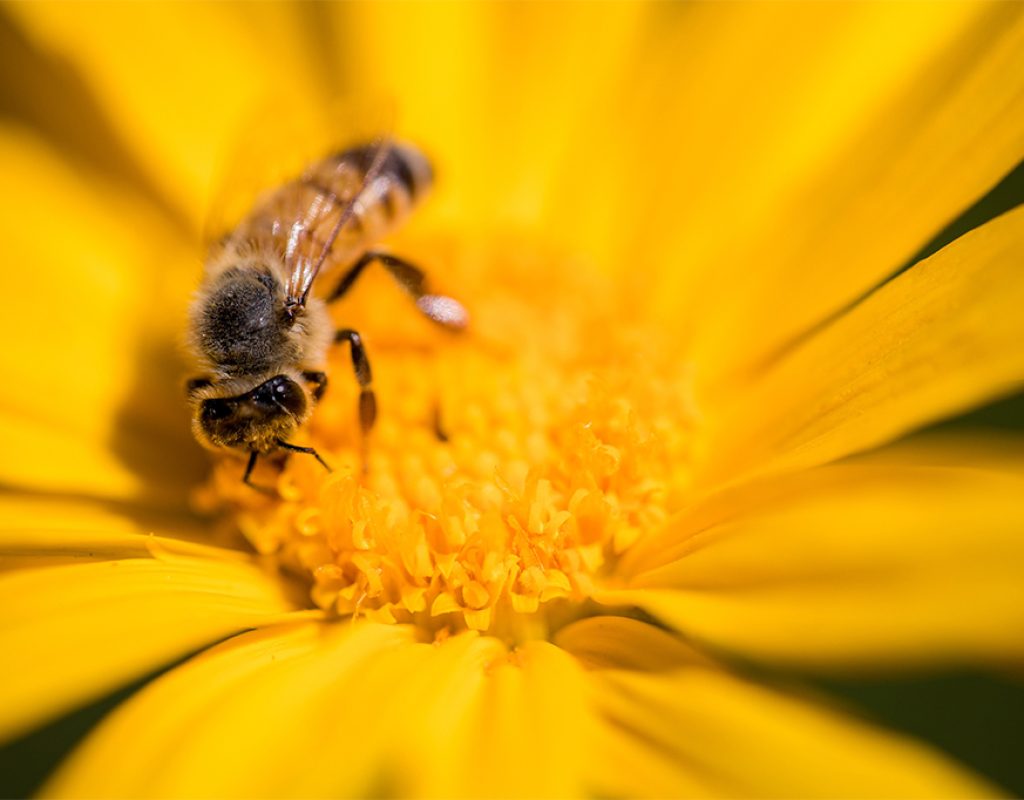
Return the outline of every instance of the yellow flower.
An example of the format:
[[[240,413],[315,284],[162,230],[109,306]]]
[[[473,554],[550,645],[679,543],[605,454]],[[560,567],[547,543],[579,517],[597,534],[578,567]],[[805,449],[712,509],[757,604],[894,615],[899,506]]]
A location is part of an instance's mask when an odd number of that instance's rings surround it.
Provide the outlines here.
[[[8,279],[4,317],[0,560],[0,738],[7,742],[120,687],[167,667],[104,719],[52,775],[45,793],[78,796],[371,796],[981,795],[995,789],[931,748],[737,666],[754,663],[821,674],[957,665],[1018,666],[1024,653],[1024,455],[1016,442],[900,436],[1019,387],[1024,379],[1024,209],[1007,212],[890,279],[923,246],[1024,156],[1024,6],[1017,4],[400,4],[44,4],[4,6],[0,219]],[[354,397],[342,355],[333,356],[331,390],[305,435],[337,468],[328,476],[309,458],[259,472],[281,495],[272,501],[241,485],[242,462],[223,457],[200,491],[203,459],[189,438],[175,341],[199,273],[196,241],[215,168],[247,107],[272,92],[307,108],[340,91],[397,93],[406,135],[437,158],[439,192],[394,243],[472,310],[473,329],[460,339],[429,329],[385,280],[368,279],[337,313],[368,340],[382,412],[365,480],[359,476]]]

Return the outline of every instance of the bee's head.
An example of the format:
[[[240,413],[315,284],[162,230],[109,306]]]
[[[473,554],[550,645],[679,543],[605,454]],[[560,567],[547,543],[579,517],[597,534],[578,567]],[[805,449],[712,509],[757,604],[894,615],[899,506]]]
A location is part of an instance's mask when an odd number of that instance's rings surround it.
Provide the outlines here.
[[[241,395],[224,397],[210,396],[197,399],[193,428],[200,441],[214,447],[226,447],[266,453],[277,448],[279,440],[286,440],[305,418],[309,405],[305,389],[296,381],[285,375],[277,375]]]

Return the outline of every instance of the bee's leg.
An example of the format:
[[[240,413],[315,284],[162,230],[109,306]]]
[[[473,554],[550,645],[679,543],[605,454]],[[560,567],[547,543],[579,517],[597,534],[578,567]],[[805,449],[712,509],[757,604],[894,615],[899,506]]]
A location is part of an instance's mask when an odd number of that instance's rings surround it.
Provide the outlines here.
[[[314,400],[319,402],[326,390],[328,383],[327,375],[321,371],[306,371],[302,373],[304,379],[309,383],[313,385],[312,395]]]
[[[252,450],[249,457],[243,477],[243,483],[253,489],[265,494],[273,495],[277,493],[272,489],[256,484],[251,481],[251,476],[255,466],[258,456],[258,451]]]
[[[367,471],[367,455],[368,435],[376,420],[377,410],[376,398],[372,386],[372,371],[360,336],[356,331],[349,329],[343,329],[336,332],[335,343],[349,342],[350,346],[351,358],[356,379],[360,388],[359,405],[359,415],[362,438],[362,452],[363,472]]]
[[[186,392],[190,397],[198,390],[212,385],[212,381],[205,377],[196,377],[188,380],[186,384]]]
[[[328,297],[326,302],[333,302],[346,294],[368,265],[376,261],[386,268],[392,276],[413,298],[418,308],[426,317],[448,329],[459,331],[465,329],[468,323],[468,314],[459,302],[450,297],[429,293],[426,288],[426,279],[423,271],[408,261],[380,251],[368,251],[351,267]]]
[[[331,303],[343,297],[352,287],[365,269],[374,259],[373,252],[367,252],[355,262],[343,276],[335,288],[326,298],[326,302]]]
[[[439,402],[436,402],[433,411],[433,431],[439,442],[449,442],[449,436],[442,423],[442,410]]]
[[[331,468],[313,447],[305,447],[292,444],[279,439],[276,444],[283,449],[293,452],[297,452],[312,455],[328,472],[332,472]]]

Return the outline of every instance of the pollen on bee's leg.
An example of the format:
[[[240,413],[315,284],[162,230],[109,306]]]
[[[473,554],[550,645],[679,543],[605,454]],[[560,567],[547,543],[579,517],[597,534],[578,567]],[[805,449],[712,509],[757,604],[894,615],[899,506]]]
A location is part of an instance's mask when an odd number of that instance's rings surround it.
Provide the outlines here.
[[[226,496],[243,531],[296,573],[309,577],[311,603],[347,616],[418,625],[425,641],[471,628],[516,641],[543,634],[550,620],[582,607],[616,560],[642,532],[655,527],[670,514],[687,483],[692,431],[687,370],[675,361],[675,343],[619,318],[616,286],[558,261],[510,256],[504,247],[493,258],[471,263],[452,258],[449,291],[471,310],[474,323],[468,335],[454,338],[409,308],[407,297],[367,281],[338,304],[346,324],[359,329],[373,358],[373,390],[347,378],[353,369],[341,347],[330,364],[331,387],[303,432],[302,445],[315,448],[337,467],[329,477],[307,459],[290,459],[281,480],[289,489],[276,503],[262,505],[237,492]]]

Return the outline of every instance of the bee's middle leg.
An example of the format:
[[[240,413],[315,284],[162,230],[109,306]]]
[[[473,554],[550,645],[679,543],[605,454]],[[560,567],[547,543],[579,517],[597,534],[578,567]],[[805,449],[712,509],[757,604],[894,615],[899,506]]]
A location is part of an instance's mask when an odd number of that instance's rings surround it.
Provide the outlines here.
[[[426,277],[423,271],[413,264],[405,260],[384,252],[372,250],[365,253],[343,276],[336,287],[327,298],[327,302],[333,302],[344,296],[351,288],[367,266],[375,262],[380,263],[399,284],[414,300],[419,311],[430,320],[448,329],[458,331],[465,329],[468,323],[468,314],[460,303],[451,297],[429,293],[426,287]]]
[[[376,397],[372,387],[372,373],[369,361],[360,335],[352,329],[343,329],[336,332],[335,343],[349,342],[353,369],[358,384],[360,388],[359,409],[360,424],[364,437],[371,430],[376,419],[377,411]]]
[[[352,329],[343,329],[336,332],[335,343],[349,342],[354,375],[360,388],[359,405],[359,416],[361,432],[361,445],[362,467],[364,474],[368,471],[368,436],[375,422],[377,414],[377,406],[375,394],[372,388],[372,371],[360,335]]]

